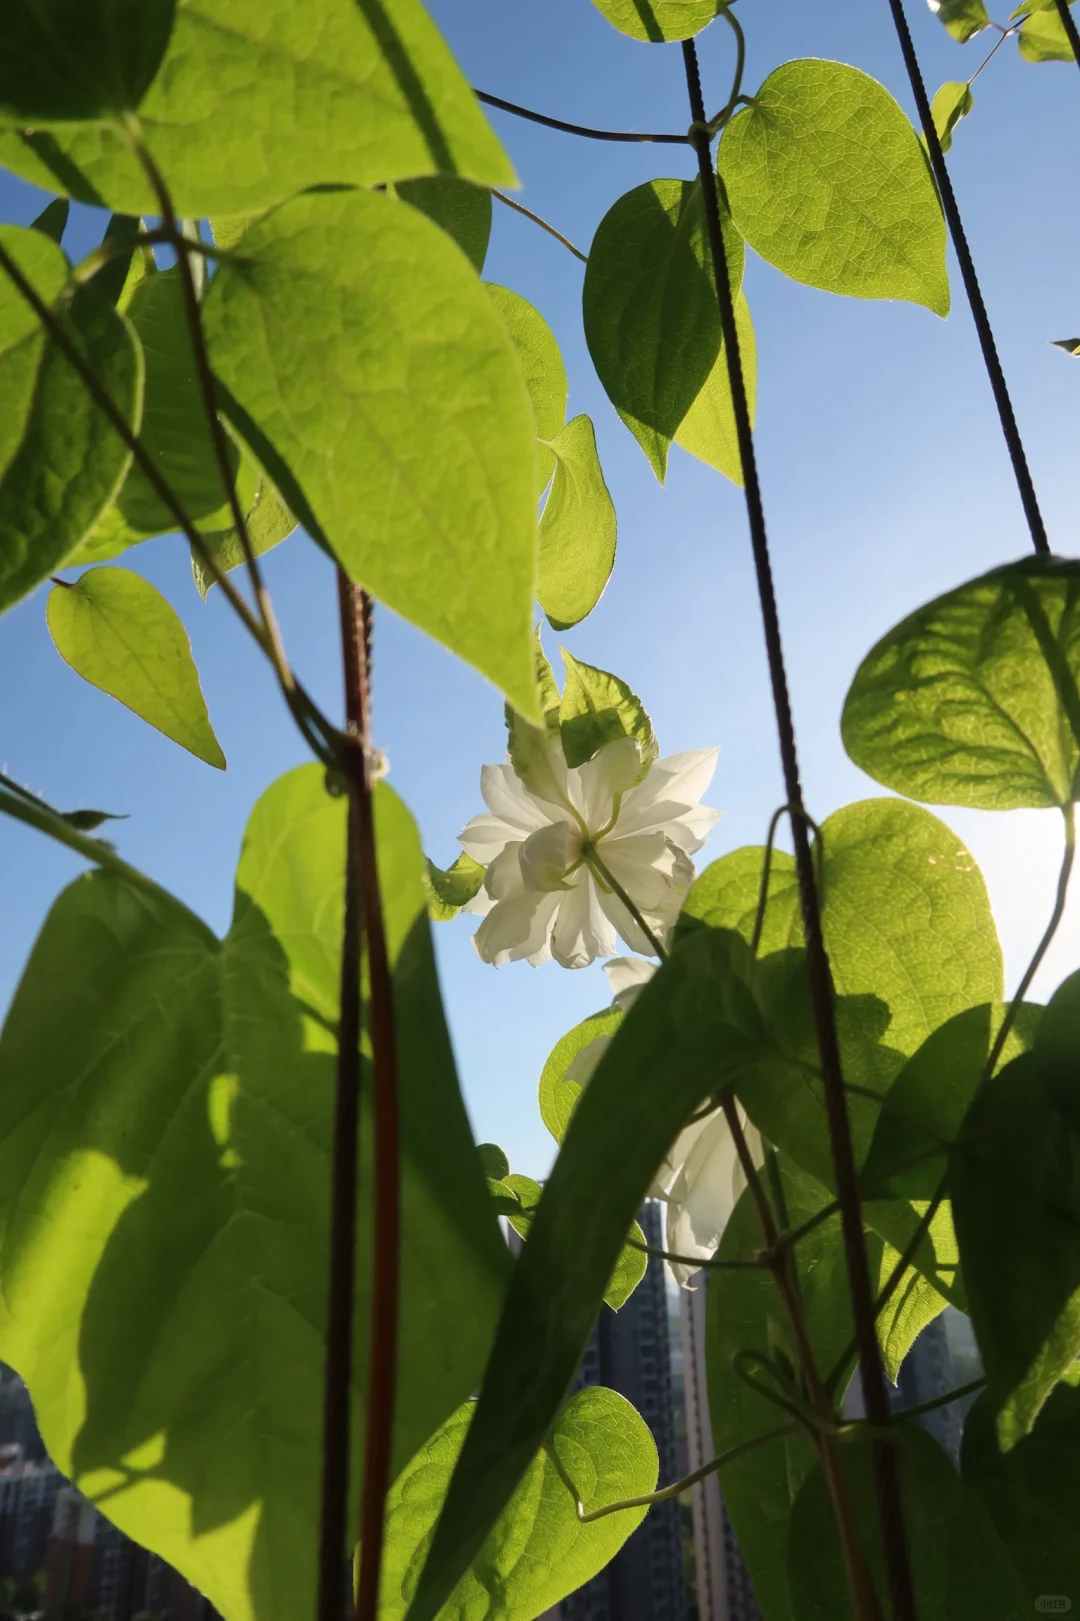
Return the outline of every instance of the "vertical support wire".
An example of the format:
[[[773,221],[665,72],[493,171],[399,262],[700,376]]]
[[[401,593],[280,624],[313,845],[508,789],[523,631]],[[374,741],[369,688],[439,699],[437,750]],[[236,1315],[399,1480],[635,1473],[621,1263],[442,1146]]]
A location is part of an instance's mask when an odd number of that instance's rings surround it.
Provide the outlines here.
[[[1069,0],[1056,0],[1057,9],[1065,32],[1074,55],[1078,68],[1080,68],[1080,33],[1069,6]]]
[[[960,268],[1016,481],[1035,553],[1049,557],[1051,550],[1035,489],[976,271],[937,131],[904,9],[903,0],[888,0],[948,226]]]
[[[894,1451],[886,1439],[890,1413],[874,1319],[872,1287],[863,1234],[859,1188],[842,1075],[831,974],[823,936],[814,866],[805,816],[794,729],[760,487],[730,279],[728,270],[696,49],[692,39],[682,45],[692,120],[690,138],[697,156],[744,482],[744,489],[777,725],[786,796],[790,811],[811,994],[838,1197],[867,1417],[882,1437],[873,1444],[874,1475],[894,1621],[917,1621]]]

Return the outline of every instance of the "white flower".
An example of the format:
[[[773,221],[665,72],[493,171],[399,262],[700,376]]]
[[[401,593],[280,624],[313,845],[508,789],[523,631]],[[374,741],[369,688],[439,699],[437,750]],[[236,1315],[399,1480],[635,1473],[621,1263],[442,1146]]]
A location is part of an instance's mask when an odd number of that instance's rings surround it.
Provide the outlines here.
[[[607,743],[581,768],[567,768],[558,738],[546,744],[548,791],[531,791],[516,775],[509,761],[482,769],[481,786],[488,812],[473,819],[458,837],[464,851],[487,869],[483,888],[466,909],[485,916],[473,940],[480,957],[497,965],[523,958],[536,965],[553,957],[565,967],[581,967],[617,951],[619,935],[633,951],[648,953],[654,948],[604,875],[620,885],[658,939],[671,928],[694,877],[693,856],[719,815],[699,802],[714,772],[718,750],[688,751],[654,763],[641,782],[634,783],[642,767],[640,747],[632,737]]]
[[[747,1181],[723,1109],[717,1108],[685,1128],[671,1146],[650,1187],[649,1196],[665,1202],[666,1248],[672,1253],[704,1261],[715,1255],[723,1232]],[[656,970],[656,964],[639,958],[618,958],[604,965],[616,1005],[626,1012]],[[582,1086],[587,1085],[614,1036],[601,1035],[578,1052],[564,1075]],[[739,1105],[735,1105],[753,1162],[760,1167],[764,1159],[763,1141]],[[685,1288],[698,1266],[680,1262],[669,1263],[679,1284]]]
[[[666,1202],[666,1247],[673,1253],[703,1261],[715,1255],[723,1232],[747,1181],[724,1112],[719,1107],[684,1129],[670,1148],[649,1192]],[[737,1112],[753,1162],[760,1166],[765,1158],[761,1137],[737,1104]],[[674,1276],[684,1288],[697,1268],[693,1264],[671,1263]]]

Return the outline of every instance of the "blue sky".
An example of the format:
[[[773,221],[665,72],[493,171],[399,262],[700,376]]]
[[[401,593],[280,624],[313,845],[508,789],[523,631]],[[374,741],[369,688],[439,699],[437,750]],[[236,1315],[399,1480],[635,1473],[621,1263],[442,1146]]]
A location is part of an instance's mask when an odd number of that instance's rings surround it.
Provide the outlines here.
[[[844,756],[837,726],[844,691],[862,655],[883,631],[921,600],[1026,551],[1029,543],[963,295],[954,273],[954,311],[947,323],[915,306],[843,300],[792,283],[750,256],[745,278],[759,349],[758,447],[808,803],[816,817],[877,790]],[[611,584],[593,616],[563,639],[576,655],[624,676],[650,709],[664,752],[720,744],[720,763],[709,801],[724,813],[706,855],[759,841],[782,792],[741,492],[676,449],[662,488],[593,377],[580,326],[581,264],[536,227],[498,206],[485,276],[514,287],[537,305],[555,329],[571,376],[570,412],[590,412],[619,518],[619,554]],[[260,790],[305,755],[259,659],[221,601],[199,602],[183,543],[170,536],[141,548],[135,561],[173,601],[188,629],[229,772],[214,773],[77,678],[56,655],[45,627],[43,591],[8,614],[0,631],[0,689],[6,694],[0,765],[64,809],[88,804],[130,815],[115,835],[121,851],[224,930],[231,907],[231,880],[246,814]],[[959,131],[950,163],[1055,550],[1075,555],[1080,368],[1049,343],[1080,330],[1080,80],[1072,67],[1023,65],[1010,42],[976,84],[976,113]],[[616,34],[586,0],[551,0],[529,7],[500,0],[434,0],[431,8],[472,81],[484,89],[571,120],[611,127],[683,129],[687,119],[679,48],[639,45]],[[467,1101],[478,1136],[502,1143],[516,1170],[542,1175],[553,1151],[536,1110],[536,1083],[546,1054],[564,1029],[608,1000],[600,970],[487,968],[473,954],[466,921],[436,928],[444,990]],[[437,862],[452,860],[457,830],[480,809],[479,766],[502,755],[501,700],[480,678],[389,614],[379,613],[375,666],[377,740]],[[494,113],[528,203],[586,250],[598,221],[621,193],[651,177],[692,175],[689,150],[582,142]],[[913,111],[885,0],[836,0],[829,6],[746,0],[749,92],[782,60],[809,55],[848,61],[874,75]],[[1014,984],[1049,913],[1060,850],[1060,822],[1053,813],[947,813],[987,875]],[[299,534],[267,558],[267,574],[293,663],[323,703],[340,706],[334,579],[324,557]],[[0,825],[3,925],[0,937],[0,1005],[7,1002],[51,900],[80,864],[26,828]],[[908,6],[931,92],[942,80],[968,77],[988,47],[955,45],[917,0]],[[730,34],[717,23],[699,41],[708,104],[721,104],[730,78]],[[1080,960],[1080,901],[1074,903],[1038,985],[1044,995]],[[0,216],[26,224],[43,203],[31,189],[0,174]],[[83,210],[68,246],[89,247],[98,223]]]

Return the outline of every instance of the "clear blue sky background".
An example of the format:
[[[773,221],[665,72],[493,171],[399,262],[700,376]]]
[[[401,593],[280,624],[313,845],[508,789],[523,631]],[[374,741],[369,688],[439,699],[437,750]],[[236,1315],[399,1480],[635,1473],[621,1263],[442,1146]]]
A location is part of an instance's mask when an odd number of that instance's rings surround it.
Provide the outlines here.
[[[883,630],[920,601],[1027,549],[1026,532],[962,291],[954,275],[954,313],[947,323],[914,306],[846,301],[796,285],[750,257],[745,279],[759,344],[758,446],[808,800],[816,817],[877,790],[844,757],[837,726],[843,694],[859,659]],[[662,489],[592,376],[580,320],[581,265],[536,227],[498,206],[486,274],[532,299],[555,328],[571,377],[571,412],[591,412],[620,523],[616,573],[597,611],[564,641],[579,656],[623,675],[648,705],[664,752],[719,743],[723,753],[709,801],[724,812],[706,855],[759,841],[782,794],[741,492],[676,449]],[[247,811],[261,789],[305,755],[261,664],[221,601],[199,602],[183,542],[172,536],[143,546],[136,559],[185,619],[229,770],[221,775],[190,757],[75,676],[57,657],[45,628],[43,591],[8,615],[0,629],[0,689],[5,695],[0,764],[61,808],[90,805],[130,814],[115,835],[122,851],[223,930],[230,914],[232,874]],[[1056,551],[1075,555],[1080,368],[1049,343],[1080,330],[1080,76],[1071,66],[1021,64],[1010,42],[976,84],[976,114],[959,130],[951,166]],[[548,0],[534,7],[500,0],[434,0],[433,13],[477,86],[565,118],[610,127],[684,129],[687,119],[679,48],[638,45],[615,33],[586,0]],[[488,968],[475,957],[466,920],[436,929],[442,974],[465,1094],[478,1136],[503,1143],[515,1169],[542,1175],[553,1150],[537,1115],[536,1082],[546,1054],[563,1030],[608,999],[599,970]],[[376,649],[376,733],[435,860],[450,861],[459,827],[480,809],[479,767],[503,753],[500,699],[480,678],[407,627],[380,613]],[[622,192],[651,177],[692,175],[688,150],[585,142],[493,114],[522,179],[523,199],[585,249],[602,215]],[[912,111],[885,0],[745,0],[749,92],[779,63],[802,54],[845,60],[875,75]],[[947,814],[985,870],[1015,984],[1049,913],[1060,848],[1060,821],[1051,813]],[[334,583],[326,560],[299,534],[268,557],[267,572],[293,662],[324,704],[339,704]],[[27,829],[0,825],[0,1006],[7,1002],[50,902],[80,863]],[[990,41],[957,47],[917,0],[908,5],[930,87],[973,72]],[[718,22],[699,41],[709,104],[721,104],[731,75],[731,36]],[[1080,902],[1074,904],[1039,985],[1044,995],[1080,960]],[[29,188],[0,175],[0,215],[26,224],[44,200]],[[83,252],[102,224],[82,210],[68,246]]]

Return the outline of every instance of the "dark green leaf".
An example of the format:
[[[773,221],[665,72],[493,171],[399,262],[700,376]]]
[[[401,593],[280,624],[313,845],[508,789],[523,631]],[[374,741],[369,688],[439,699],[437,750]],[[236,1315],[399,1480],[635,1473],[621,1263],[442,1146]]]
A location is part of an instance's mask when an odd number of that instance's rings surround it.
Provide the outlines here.
[[[441,172],[455,173],[484,185],[514,185],[514,172],[420,0],[322,0],[317,23],[291,0],[231,0],[227,28],[213,0],[179,0],[172,36],[160,70],[138,108],[140,128],[159,169],[167,178],[176,214],[194,218],[255,212],[303,189],[325,183],[363,186]],[[159,212],[158,200],[125,135],[96,120],[92,122],[0,131],[0,162],[28,180],[84,201],[136,214]],[[165,0],[97,0],[96,9],[160,16]],[[63,72],[60,94],[71,102],[70,68]],[[54,0],[76,16],[85,10],[74,0]],[[20,12],[37,12],[37,0],[21,0]]]
[[[395,189],[399,197],[425,214],[457,242],[480,274],[486,256],[492,223],[492,200],[490,190],[473,184],[451,173],[400,182]]]
[[[1067,1605],[1039,1606],[1038,1599],[1070,1597],[1080,1593],[1080,1542],[1075,1531],[1080,1519],[1080,1471],[1076,1468],[1080,1441],[1080,1390],[1074,1383],[1058,1385],[1048,1399],[1031,1432],[1003,1455],[998,1448],[992,1401],[984,1395],[971,1410],[964,1427],[962,1465],[963,1478],[985,1504],[1027,1590],[1029,1613],[1065,1614]]]
[[[717,457],[722,451],[709,440],[708,422],[718,420],[715,407],[703,403],[695,416],[690,413],[708,383],[723,392],[726,363],[720,372],[722,335],[699,181],[655,180],[622,196],[604,217],[593,240],[584,281],[583,308],[586,338],[599,378],[617,411],[640,443],[659,479],[664,479],[669,447],[689,418],[693,454],[701,456],[709,445]],[[723,214],[729,273],[734,294],[742,285],[744,243],[731,225],[725,207]]]
[[[618,1311],[634,1291],[644,1276],[648,1265],[648,1256],[640,1246],[645,1243],[644,1232],[635,1221],[631,1226],[629,1237],[635,1242],[625,1244],[620,1252],[602,1298],[604,1303],[614,1311]],[[517,1201],[518,1209],[508,1212],[511,1225],[523,1239],[527,1238],[532,1218],[536,1212],[542,1192],[541,1184],[527,1177],[515,1174],[504,1177],[502,1185]]]
[[[581,414],[568,423],[549,446],[557,459],[553,482],[539,525],[539,558],[536,597],[554,630],[565,630],[582,621],[597,604],[613,568],[616,548],[616,513],[597,457],[594,429],[589,417]]]
[[[1075,1133],[1080,1134],[1080,973],[1073,973],[1057,988],[1037,1025],[1037,1042],[1043,1082],[1050,1100],[1060,1111]]]
[[[577,660],[562,648],[566,677],[559,714],[560,730],[567,766],[578,767],[593,757],[604,744],[626,737],[634,737],[640,745],[642,764],[646,767],[657,757],[658,749],[651,722],[639,699],[620,678]]]
[[[557,1142],[561,1144],[584,1082],[568,1074],[581,1054],[599,1043],[594,1053],[590,1053],[589,1068],[590,1075],[609,1045],[624,1016],[621,1009],[614,1007],[592,1015],[577,1025],[559,1040],[546,1061],[539,1083],[539,1107],[542,1120]]]
[[[811,59],[785,63],[768,77],[747,108],[736,114],[725,130],[719,149],[719,168],[736,227],[759,255],[796,280],[850,297],[903,299],[923,305],[944,317],[949,310],[945,222],[918,137],[899,106],[880,84],[853,66]]]
[[[151,583],[126,569],[105,567],[88,570],[73,585],[57,584],[48,597],[47,615],[50,632],[61,657],[84,679],[117,699],[141,718],[209,764],[224,770],[226,761],[211,727],[187,635],[175,611]]]
[[[537,472],[538,494],[547,486],[556,467],[555,454],[549,442],[557,438],[565,425],[568,393],[567,373],[554,334],[542,315],[520,295],[497,284],[487,283],[487,290],[505,322],[523,371],[533,409],[537,443]]]
[[[483,883],[485,869],[463,851],[449,869],[438,869],[429,859],[426,863],[425,882],[428,898],[428,914],[435,921],[449,921],[478,893]]]
[[[551,1439],[533,1460],[479,1552],[440,1612],[443,1621],[465,1621],[478,1615],[497,1615],[501,1621],[530,1621],[603,1569],[644,1517],[646,1509],[621,1512],[582,1526],[569,1491],[550,1458],[553,1446],[564,1470],[582,1493],[586,1512],[615,1501],[652,1492],[657,1480],[656,1446],[641,1417],[623,1397],[599,1386],[578,1391],[558,1412]],[[394,1483],[387,1501],[387,1528],[379,1612],[384,1621],[401,1621],[415,1593],[425,1543],[432,1533],[475,1406],[467,1402],[434,1434]]]
[[[60,245],[68,220],[70,205],[67,198],[56,198],[51,201],[32,223],[32,228],[42,232]]]
[[[350,191],[299,196],[253,223],[214,277],[202,311],[215,374],[231,397],[239,430],[301,521],[371,593],[481,670],[527,715],[535,716],[532,613],[536,542],[533,426],[528,397],[503,321],[457,248],[417,210],[376,192]]]
[[[108,820],[127,819],[127,814],[106,813],[97,810],[82,809],[62,814],[63,820],[78,831],[87,832],[93,831]]]
[[[97,409],[69,361],[56,343],[46,337],[35,315],[6,276],[0,273],[0,397],[3,401],[3,420],[0,424],[0,611],[14,604],[65,563],[89,533],[113,497],[130,463],[130,451]],[[133,430],[138,429],[142,404],[143,370],[141,350],[126,320],[92,286],[81,289],[69,302],[65,290],[69,265],[61,249],[42,232],[0,225],[0,241],[87,362]]]
[[[576,1368],[627,1233],[666,1150],[687,1118],[717,1084],[715,1054],[724,1052],[734,1065],[756,1036],[757,1015],[736,978],[718,972],[733,937],[704,932],[675,954],[643,989],[580,1100],[515,1270],[474,1420],[464,1446],[410,1612],[413,1621],[431,1621],[474,1558],[545,1437]]]
[[[991,19],[982,0],[928,0],[929,6],[954,39],[963,44],[991,25]]]
[[[950,150],[954,131],[961,120],[973,111],[974,97],[967,83],[962,81],[949,81],[942,85],[936,93],[931,106],[931,114],[943,153]]]
[[[1065,805],[1072,799],[1080,758],[1080,703],[1076,683],[1080,667],[1080,563],[1059,558],[1030,558],[982,576],[917,610],[880,640],[860,666],[845,702],[841,728],[845,746],[853,761],[889,788],[927,802],[995,809]]]
[[[685,40],[701,31],[721,10],[726,0],[592,0],[599,11],[621,32],[641,41],[656,42]]]
[[[7,0],[0,14],[0,119],[24,125],[59,120],[93,120],[135,109],[154,77],[169,41],[177,0]]]
[[[345,802],[325,795],[322,769],[312,764],[279,780],[257,804],[244,839],[233,924],[223,944],[177,902],[107,873],[78,879],[57,902],[32,955],[1,1039],[0,1229],[9,1267],[0,1312],[0,1354],[26,1377],[51,1457],[92,1499],[104,1493],[110,1520],[180,1569],[231,1621],[290,1621],[309,1612],[316,1574],[330,1156],[343,898]],[[467,1128],[440,1003],[420,880],[422,857],[415,826],[394,794],[376,789],[376,832],[395,1000],[403,1155],[402,1309],[394,1455],[398,1470],[478,1383],[509,1262]],[[360,1477],[370,1289],[369,1191],[360,1208],[355,1346],[353,1478]],[[370,1146],[364,1148],[360,1188],[371,1189]]]
[[[997,1435],[1003,1450],[1012,1447],[1030,1430],[1050,1392],[1080,1351],[1080,1138],[1047,1096],[1038,1031],[1032,1051],[1015,1059],[979,1092],[949,1159],[949,1182],[971,1316],[996,1410]]]
[[[960,1480],[943,1450],[916,1423],[897,1425],[894,1443],[918,1621],[1021,1621],[1031,1613],[1015,1570],[979,1497]],[[787,1554],[793,1621],[850,1621],[851,1609],[844,1563],[825,1477],[819,1464],[803,1487],[794,1508]],[[871,1448],[864,1432],[854,1431],[846,1437],[840,1449],[852,1510],[884,1613],[889,1613]]]
[[[509,1160],[501,1148],[494,1144],[486,1143],[478,1145],[477,1151],[484,1174],[488,1179],[500,1181],[509,1174]]]
[[[674,436],[674,443],[741,486],[743,479],[726,349],[721,348],[701,389]],[[756,401],[756,341],[748,304],[741,290],[736,296],[736,321],[743,378],[753,426]]]
[[[1064,340],[1054,340],[1054,346],[1060,347],[1067,353],[1072,356],[1080,356],[1080,338],[1073,338]]]

